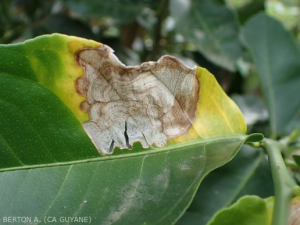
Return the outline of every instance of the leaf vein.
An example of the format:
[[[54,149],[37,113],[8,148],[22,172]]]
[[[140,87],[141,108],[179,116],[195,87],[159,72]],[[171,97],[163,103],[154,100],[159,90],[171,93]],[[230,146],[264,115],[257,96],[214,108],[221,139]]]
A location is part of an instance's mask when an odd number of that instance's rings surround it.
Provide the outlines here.
[[[49,211],[53,205],[55,201],[56,201],[62,190],[68,177],[73,166],[74,165],[71,165],[68,170],[65,176],[65,178],[62,183],[60,188],[59,188],[58,192],[53,200],[49,206],[47,210],[41,218],[44,218]]]
[[[20,163],[22,166],[25,166],[24,162],[23,164],[22,161],[20,159],[15,153],[12,148],[3,137],[0,133],[0,139],[3,140],[4,143],[12,153],[15,157]]]

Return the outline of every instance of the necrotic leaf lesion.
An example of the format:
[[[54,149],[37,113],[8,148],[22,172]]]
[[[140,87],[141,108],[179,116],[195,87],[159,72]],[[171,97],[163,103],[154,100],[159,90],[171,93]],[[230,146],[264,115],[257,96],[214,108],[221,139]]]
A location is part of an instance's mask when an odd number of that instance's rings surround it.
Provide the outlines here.
[[[115,147],[122,149],[131,149],[134,142],[140,142],[145,149],[154,144],[159,147],[166,145],[167,139],[176,137],[185,134],[191,126],[195,118],[197,105],[199,98],[199,91],[200,85],[196,75],[196,67],[191,68],[187,66],[182,62],[174,57],[166,55],[162,57],[156,62],[146,62],[138,66],[126,66],[118,60],[110,47],[103,45],[97,49],[84,49],[78,52],[76,56],[76,61],[84,70],[84,75],[76,80],[75,86],[77,91],[80,95],[84,95],[86,99],[81,105],[81,109],[89,114],[89,120],[82,124],[84,129],[94,144],[100,154],[112,154]]]
[[[132,147],[129,143],[129,138],[127,132],[127,123],[125,120],[125,130],[124,134],[126,142],[127,147],[128,149],[132,149]]]

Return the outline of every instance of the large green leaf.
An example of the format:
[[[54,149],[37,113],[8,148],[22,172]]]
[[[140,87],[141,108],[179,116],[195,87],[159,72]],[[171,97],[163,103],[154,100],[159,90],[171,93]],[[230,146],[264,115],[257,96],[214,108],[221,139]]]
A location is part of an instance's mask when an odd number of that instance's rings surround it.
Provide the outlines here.
[[[263,93],[270,117],[271,130],[274,135],[283,132],[286,127],[291,123],[298,113],[300,109],[299,89],[300,85],[300,51],[291,36],[283,27],[279,22],[262,13],[260,13],[249,20],[242,30],[242,37],[252,55],[255,65],[256,65]]]
[[[242,52],[242,47],[237,37],[238,31],[238,27],[233,13],[226,7],[225,3],[218,0],[187,1],[186,1],[172,0],[170,2],[170,14],[176,21],[176,30],[189,42],[195,45],[197,49],[208,59],[214,63],[231,71],[235,71],[236,69],[235,65],[238,58]]]
[[[0,174],[1,178],[0,183],[1,197],[0,208],[6,210],[1,210],[0,214],[1,218],[6,216],[23,215],[31,217],[37,217],[41,220],[46,216],[56,216],[57,218],[65,216],[84,216],[91,217],[93,224],[141,224],[145,222],[149,224],[172,224],[180,217],[191,200],[204,176],[210,171],[232,158],[235,153],[243,142],[243,138],[228,138],[196,143],[191,145],[179,146],[175,149],[154,150],[129,157],[124,157],[113,160],[95,160],[89,163],[89,160],[72,162],[72,165],[64,165],[60,166],[56,163],[49,165],[41,165],[39,168],[13,171],[6,170]]]
[[[257,195],[264,198],[274,195],[273,190],[273,184],[269,164],[265,158],[261,149],[256,150],[248,146],[243,146],[235,158],[225,165],[210,173],[201,184],[189,208],[177,224],[182,225],[188,224],[191,225],[205,224],[212,218],[215,213],[225,207],[228,207],[235,202],[241,197],[245,195]]]
[[[245,140],[254,141],[261,139],[260,135],[245,136],[246,126],[240,111],[234,103],[223,91],[211,74],[203,68],[198,67],[197,75],[201,84],[199,101],[195,120],[187,135],[169,140],[167,147],[143,149],[136,143],[132,151],[118,150],[111,156],[100,156],[81,127],[81,123],[87,120],[87,114],[82,112],[79,106],[83,99],[75,90],[74,83],[77,78],[83,75],[83,71],[75,62],[74,52],[87,47],[100,47],[100,43],[75,37],[55,34],[40,37],[20,44],[0,46],[0,84],[2,88],[0,94],[1,107],[0,128],[0,199],[0,218],[21,215],[42,220],[55,216],[58,222],[60,217],[85,216],[94,224],[143,224],[172,224],[182,215],[192,199],[201,181],[207,173],[231,160]]]

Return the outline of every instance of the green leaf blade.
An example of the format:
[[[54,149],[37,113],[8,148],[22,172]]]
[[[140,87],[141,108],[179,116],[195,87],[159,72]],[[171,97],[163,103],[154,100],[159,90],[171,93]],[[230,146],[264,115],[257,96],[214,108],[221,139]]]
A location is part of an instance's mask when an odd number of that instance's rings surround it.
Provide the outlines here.
[[[74,37],[57,34],[43,36],[15,45],[0,46],[0,55],[5,61],[0,66],[0,81],[3,88],[0,94],[1,107],[0,132],[0,188],[1,198],[0,207],[6,210],[0,212],[2,217],[20,214],[38,218],[42,220],[47,216],[84,216],[91,216],[92,224],[107,223],[121,224],[132,223],[137,217],[140,223],[172,224],[176,222],[186,209],[190,203],[204,177],[212,170],[230,161],[235,155],[248,137],[245,135],[246,127],[243,116],[237,106],[226,95],[213,76],[205,68],[197,67],[197,76],[202,86],[199,92],[200,96],[195,121],[187,134],[170,140],[165,147],[144,149],[137,143],[133,146],[133,150],[117,150],[113,155],[101,157],[82,128],[81,123],[87,120],[87,115],[80,110],[80,103],[85,100],[75,90],[75,80],[83,75],[83,71],[75,62],[75,52],[84,48],[98,48],[101,43]],[[7,55],[7,51],[13,54]]]
[[[233,136],[229,138],[219,139],[209,142],[204,142],[180,148],[161,152],[157,151],[149,154],[144,153],[135,157],[124,157],[118,160],[104,160],[93,162],[87,162],[70,165],[49,167],[46,165],[33,169],[1,172],[0,189],[2,193],[13,185],[9,193],[2,198],[1,207],[7,209],[2,211],[0,216],[6,216],[21,213],[28,216],[37,216],[41,220],[45,216],[55,215],[57,218],[65,216],[92,216],[92,224],[106,223],[123,224],[141,222],[165,224],[174,223],[183,212],[196,191],[201,181],[209,171],[231,159],[244,141],[243,136]],[[218,150],[218,154],[210,154],[212,149]],[[207,161],[215,161],[214,165],[205,162]],[[163,204],[163,208],[156,207]],[[23,208],[26,202],[27,207]],[[17,193],[26,193],[26,195]]]
[[[0,121],[1,128],[0,132],[8,147],[5,152],[14,152],[12,160],[16,160],[28,165],[32,164],[51,163],[59,161],[64,161],[72,159],[78,159],[97,155],[85,134],[82,130],[76,119],[56,96],[47,89],[38,84],[26,79],[22,79],[1,73],[0,81],[2,88],[0,95],[1,101],[5,104],[1,104],[1,113],[4,119]],[[16,166],[16,164],[11,164],[11,166]],[[2,169],[5,166],[1,164]]]
[[[248,195],[257,195],[264,198],[274,195],[273,184],[269,164],[265,158],[261,148],[257,150],[244,145],[233,159],[225,165],[213,171],[203,180],[190,206],[178,223],[178,225],[183,225],[188,224],[192,225],[201,224],[206,224],[213,216],[217,212],[223,208],[228,207],[237,201],[241,196]],[[250,136],[247,140],[252,139]]]
[[[285,31],[282,25],[277,21],[269,17],[262,13],[260,13],[249,20],[242,30],[242,36],[253,57],[253,59],[258,70],[258,74],[261,81],[261,85],[265,100],[270,116],[270,121],[272,133],[275,135],[283,132],[286,127],[293,121],[300,109],[300,99],[295,96],[298,96],[298,91],[300,84],[300,79],[299,75],[300,71],[300,63],[299,65],[300,52],[289,33]]]
[[[274,200],[272,197],[265,200],[260,198],[256,196],[245,196],[236,203],[230,207],[222,210],[218,212],[215,216],[207,225],[222,225],[232,224],[249,225],[253,224],[260,225],[270,225],[272,221],[272,208]]]
[[[298,155],[293,155],[293,157],[296,163],[300,166],[300,156]]]
[[[236,69],[235,63],[242,52],[242,46],[237,37],[238,27],[233,14],[226,6],[225,4],[215,0],[211,1],[209,0],[185,2],[176,0],[172,0],[170,3],[170,13],[176,21],[176,30],[189,42],[195,45],[197,50],[201,52],[205,57],[214,63],[230,71],[235,71]]]

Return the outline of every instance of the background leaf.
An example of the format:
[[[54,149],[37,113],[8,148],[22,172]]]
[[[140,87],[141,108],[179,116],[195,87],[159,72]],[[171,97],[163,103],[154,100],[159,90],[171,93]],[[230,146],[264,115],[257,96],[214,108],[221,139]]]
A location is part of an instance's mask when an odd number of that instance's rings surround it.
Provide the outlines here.
[[[170,14],[176,21],[176,30],[191,43],[193,43],[196,47],[203,55],[214,63],[223,67],[230,71],[236,71],[235,64],[237,59],[242,53],[242,47],[238,39],[238,28],[233,14],[222,1],[216,0],[190,1],[186,1],[170,0]]]
[[[245,196],[236,203],[230,207],[226,209],[221,210],[207,225],[227,225],[235,224],[246,225],[250,224],[263,225],[271,225],[272,221],[272,215],[274,200],[272,197],[264,200],[256,196]]]
[[[300,166],[300,155],[293,155],[293,157],[296,163]]]
[[[300,84],[300,62],[299,64],[300,53],[299,49],[295,44],[289,33],[285,31],[282,25],[277,21],[262,13],[261,13],[251,18],[242,29],[242,37],[251,53],[255,64],[257,68],[259,77],[261,81],[261,86],[270,117],[271,130],[274,135],[282,133],[295,118],[300,109],[300,98],[297,97]]]
[[[235,158],[225,165],[210,173],[202,182],[189,208],[177,224],[179,225],[190,224],[190,225],[197,224],[205,224],[212,218],[215,213],[225,207],[228,207],[237,201],[241,197],[245,195],[256,195],[265,198],[273,195],[273,184],[268,161],[265,158],[261,149],[256,150],[248,146],[243,146]]]
[[[249,1],[246,1],[242,2],[241,0],[242,5],[243,3],[247,3],[243,5],[242,6],[237,8],[237,12],[239,19],[239,21],[243,24],[252,16],[257,13],[264,10],[265,6],[265,1],[263,0],[253,0]]]
[[[97,17],[108,17],[112,18],[118,23],[122,23],[122,24],[134,21],[137,15],[141,13],[142,9],[146,6],[158,7],[156,6],[159,5],[159,1],[153,0],[155,1],[139,0],[127,0],[123,1],[115,0],[111,1],[99,0],[101,1],[91,0],[87,5],[86,1],[80,0],[76,0],[68,1],[70,0],[65,0],[70,9],[82,16],[86,18],[94,16]]]
[[[252,125],[258,123],[256,122],[266,121],[268,118],[268,113],[266,109],[262,100],[256,96],[254,95],[232,95],[231,97],[239,107],[241,110],[245,119],[247,126]]]

